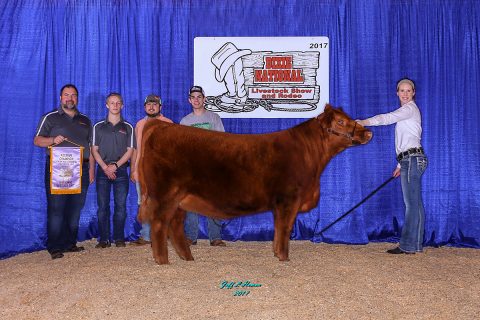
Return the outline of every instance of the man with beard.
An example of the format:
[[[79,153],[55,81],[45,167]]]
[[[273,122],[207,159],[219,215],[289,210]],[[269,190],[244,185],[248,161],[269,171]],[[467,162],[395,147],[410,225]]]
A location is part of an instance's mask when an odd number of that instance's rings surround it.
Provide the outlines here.
[[[97,214],[98,218],[99,236],[99,242],[95,248],[105,248],[111,246],[110,237],[110,194],[113,186],[114,209],[113,220],[113,238],[116,247],[125,247],[124,227],[127,214],[126,206],[126,202],[130,184],[127,169],[132,154],[135,146],[135,139],[133,126],[122,118],[121,112],[124,106],[122,97],[119,93],[111,92],[106,99],[106,106],[108,110],[108,114],[106,118],[96,123],[93,128],[93,132],[92,153],[98,165],[96,179],[97,200],[98,208]]]
[[[161,114],[162,103],[159,96],[152,94],[147,96],[144,102],[144,107],[146,115],[144,118],[137,122],[136,127],[135,125],[136,148],[133,153],[132,160],[132,167],[131,180],[136,183],[137,194],[138,198],[138,203],[140,206],[141,200],[141,195],[140,186],[138,180],[138,160],[137,156],[141,153],[141,148],[142,132],[146,121],[157,120],[173,123],[172,121]],[[140,232],[140,236],[138,240],[132,242],[133,245],[143,245],[151,243],[150,232],[150,225],[147,223],[142,223],[142,228]]]
[[[77,110],[78,96],[78,89],[72,84],[68,84],[62,87],[60,94],[60,106],[57,110],[48,113],[41,118],[34,140],[34,145],[46,148],[47,156],[45,170],[45,185],[47,201],[47,249],[53,259],[62,258],[64,252],[75,252],[84,251],[83,247],[76,246],[80,214],[84,205],[89,184],[94,182],[94,160],[90,148],[92,133],[91,120]],[[48,147],[54,145],[61,147],[70,147],[75,144],[84,147],[83,154],[83,159],[81,183],[81,194],[51,194],[50,187],[50,159]]]

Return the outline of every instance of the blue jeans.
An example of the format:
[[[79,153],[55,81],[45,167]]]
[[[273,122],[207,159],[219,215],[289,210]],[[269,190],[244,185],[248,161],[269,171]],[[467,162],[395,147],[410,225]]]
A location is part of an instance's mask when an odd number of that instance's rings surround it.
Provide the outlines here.
[[[125,222],[127,213],[126,210],[126,201],[129,189],[129,179],[126,165],[125,165],[118,168],[116,172],[116,179],[112,180],[108,178],[100,167],[97,167],[96,182],[98,211],[97,212],[100,240],[102,242],[108,242],[110,238],[110,194],[113,185],[114,206],[113,225],[113,238],[115,242],[125,240],[124,233]]]
[[[414,155],[406,158],[400,161],[401,169],[401,180],[402,190],[405,206],[406,207],[404,224],[402,230],[399,247],[402,251],[409,252],[421,252],[423,249],[424,223],[425,223],[424,208],[422,197],[421,178],[428,165],[428,159],[423,155]]]
[[[187,238],[193,241],[196,241],[198,236],[198,230],[199,218],[197,214],[191,212],[187,212],[185,220],[185,233]],[[221,239],[221,225],[220,221],[211,218],[207,218],[208,226],[208,236],[210,241]]]
[[[89,184],[89,163],[84,163],[82,168],[81,189],[81,194],[50,194],[50,160],[47,158],[44,178],[47,202],[47,249],[49,253],[62,252],[76,246],[80,215],[81,211],[84,206]]]
[[[142,227],[140,231],[140,237],[147,241],[151,241],[150,232],[150,224],[148,223],[142,223],[141,225]],[[141,203],[141,193],[140,184],[137,180],[136,185],[137,195],[138,199],[137,202],[140,207]]]

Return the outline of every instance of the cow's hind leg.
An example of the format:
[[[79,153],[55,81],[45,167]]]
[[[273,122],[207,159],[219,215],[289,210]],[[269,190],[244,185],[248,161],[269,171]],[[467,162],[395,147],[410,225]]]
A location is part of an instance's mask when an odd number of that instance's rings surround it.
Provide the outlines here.
[[[274,256],[278,258],[281,261],[289,261],[289,242],[292,228],[295,221],[297,215],[297,211],[298,207],[287,206],[285,207],[274,208],[274,239],[273,246]]]
[[[184,230],[184,221],[186,213],[183,209],[178,208],[171,219],[168,231],[168,236],[171,242],[177,253],[181,259],[189,261],[193,261],[194,259],[191,253],[190,246],[188,246]]]
[[[168,253],[167,234],[170,222],[176,210],[175,206],[171,204],[167,204],[163,201],[161,206],[158,200],[152,200],[150,197],[149,206],[149,210],[152,210],[152,214],[150,215],[152,248],[153,256],[155,261],[159,264],[168,264]]]

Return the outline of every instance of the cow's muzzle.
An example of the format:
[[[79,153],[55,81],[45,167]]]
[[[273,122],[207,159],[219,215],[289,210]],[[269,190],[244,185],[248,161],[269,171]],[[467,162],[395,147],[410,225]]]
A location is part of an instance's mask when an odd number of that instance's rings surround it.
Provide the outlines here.
[[[373,137],[373,133],[370,131],[366,129],[364,133],[361,133],[363,139],[359,140],[355,139],[352,139],[352,144],[355,145],[365,144],[369,142],[372,138]]]

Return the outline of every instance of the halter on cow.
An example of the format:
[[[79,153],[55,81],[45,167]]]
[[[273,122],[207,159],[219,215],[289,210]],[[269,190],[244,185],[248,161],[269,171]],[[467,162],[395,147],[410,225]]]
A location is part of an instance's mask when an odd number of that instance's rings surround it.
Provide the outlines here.
[[[305,212],[318,206],[320,191],[320,175],[331,158],[350,146],[367,143],[372,138],[372,133],[347,116],[343,111],[327,105],[323,113],[316,117],[289,129],[267,134],[235,134],[218,132],[156,121],[149,122],[144,128],[139,166],[139,177],[142,193],[139,220],[151,222],[151,232],[153,255],[158,264],[168,264],[167,238],[169,238],[177,253],[183,260],[194,260],[184,233],[185,210],[217,218],[230,218],[272,210],[274,217],[274,229],[273,252],[280,261],[288,260],[288,246],[290,234],[298,212]]]

